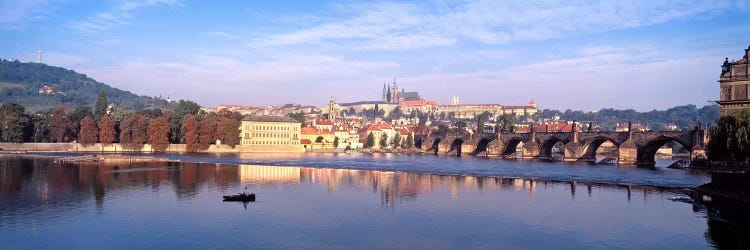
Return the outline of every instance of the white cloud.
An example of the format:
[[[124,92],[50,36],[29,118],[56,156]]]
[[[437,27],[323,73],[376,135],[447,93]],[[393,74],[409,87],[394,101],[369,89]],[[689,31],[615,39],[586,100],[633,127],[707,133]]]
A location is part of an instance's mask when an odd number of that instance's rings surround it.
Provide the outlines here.
[[[709,14],[735,7],[742,7],[743,3],[729,0],[709,1],[692,0],[680,1],[657,0],[617,2],[605,1],[582,1],[568,2],[546,1],[493,1],[473,0],[464,4],[450,5],[437,4],[432,6],[387,2],[341,6],[339,11],[343,18],[290,32],[275,34],[264,40],[267,45],[313,44],[328,41],[350,41],[360,48],[379,49],[406,49],[440,47],[454,45],[458,40],[467,39],[486,44],[500,44],[515,40],[538,40],[561,37],[579,33],[589,33],[645,26],[703,14]]]
[[[101,12],[89,17],[84,21],[76,22],[71,25],[76,30],[82,33],[88,34],[100,32],[113,29],[122,25],[130,24],[133,18],[131,14],[141,8],[165,5],[173,6],[178,4],[178,0],[126,0],[120,2],[107,11]]]
[[[541,108],[570,108],[587,110],[607,107],[640,109],[666,108],[679,104],[693,103],[701,106],[707,104],[703,101],[716,99],[717,55],[684,55],[677,59],[672,59],[650,46],[635,47],[629,48],[609,49],[595,48],[583,49],[580,56],[546,61],[499,70],[484,70],[462,73],[429,73],[403,78],[404,85],[421,90],[422,95],[446,103],[452,95],[472,97],[461,99],[476,103],[498,103],[514,105],[526,104],[530,99],[536,99]]]
[[[367,90],[361,88],[362,84],[377,82],[374,77],[368,77],[368,72],[383,70],[389,72],[398,65],[392,62],[347,60],[329,56],[305,54],[301,55],[284,55],[265,62],[250,63],[228,57],[198,57],[191,63],[177,62],[165,62],[159,63],[138,61],[121,63],[110,67],[85,69],[85,71],[96,79],[122,89],[148,95],[169,95],[173,98],[184,98],[198,101],[202,105],[210,106],[222,103],[237,103],[261,105],[294,102],[300,103],[317,104],[324,102],[331,95],[346,93],[359,97],[364,95]],[[352,96],[338,96],[340,100],[350,99]]]

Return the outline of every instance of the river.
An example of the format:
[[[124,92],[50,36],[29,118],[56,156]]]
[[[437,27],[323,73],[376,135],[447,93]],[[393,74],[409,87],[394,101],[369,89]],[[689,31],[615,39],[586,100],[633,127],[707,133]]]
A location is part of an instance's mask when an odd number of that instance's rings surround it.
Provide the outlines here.
[[[244,248],[381,249],[401,248],[416,249],[562,249],[706,249],[737,246],[737,237],[747,238],[748,234],[723,221],[712,219],[703,207],[668,199],[684,196],[680,189],[710,182],[710,177],[702,172],[662,168],[670,162],[662,162],[654,169],[597,165],[425,156],[340,154],[300,155],[222,155],[193,154],[189,155],[162,155],[182,162],[121,163],[115,164],[80,163],[59,163],[44,157],[8,157],[0,159],[0,249],[101,249],[166,248],[171,249]],[[250,203],[222,202],[221,196],[241,192],[245,189],[257,194],[257,201]]]

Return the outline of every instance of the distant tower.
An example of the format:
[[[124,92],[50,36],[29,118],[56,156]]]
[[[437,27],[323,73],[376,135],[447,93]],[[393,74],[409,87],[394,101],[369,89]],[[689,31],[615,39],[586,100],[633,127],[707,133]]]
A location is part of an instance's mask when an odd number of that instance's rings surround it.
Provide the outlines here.
[[[389,84],[389,88],[387,90],[387,98],[386,102],[389,103],[391,103],[392,99],[392,94],[391,87]]]
[[[387,102],[388,98],[387,96],[386,83],[383,84],[382,96],[381,100],[384,102]]]
[[[335,97],[332,96],[329,101],[328,110],[328,118],[330,121],[334,121],[337,119],[338,111]]]
[[[453,96],[452,99],[451,104],[454,105],[459,105],[460,103],[458,96]]]
[[[391,87],[391,103],[398,103],[399,94],[399,90],[397,82],[395,77],[394,76],[393,84]]]
[[[38,63],[42,64],[40,63],[42,63],[42,59],[43,51],[41,47],[38,50]]]

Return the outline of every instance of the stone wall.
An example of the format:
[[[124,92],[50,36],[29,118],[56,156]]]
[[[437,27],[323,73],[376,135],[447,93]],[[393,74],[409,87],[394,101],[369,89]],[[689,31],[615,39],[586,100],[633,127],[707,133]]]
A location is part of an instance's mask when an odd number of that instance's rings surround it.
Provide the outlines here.
[[[152,152],[151,145],[145,144],[139,148],[124,148],[121,144],[117,143],[105,145],[99,143],[91,145],[85,146],[79,143],[0,143],[0,152],[5,151],[43,152],[114,152]],[[231,147],[227,145],[211,145],[208,149],[200,152],[220,153],[225,152],[239,152],[239,147]],[[165,152],[176,153],[186,152],[186,144],[170,144]]]

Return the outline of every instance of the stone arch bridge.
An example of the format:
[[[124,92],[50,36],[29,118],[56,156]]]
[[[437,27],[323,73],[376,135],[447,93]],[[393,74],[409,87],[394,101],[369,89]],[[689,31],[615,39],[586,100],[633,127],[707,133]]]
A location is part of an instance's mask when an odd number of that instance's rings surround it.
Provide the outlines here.
[[[698,125],[695,129],[682,131],[608,132],[537,132],[519,133],[481,134],[470,134],[464,131],[460,132],[455,130],[447,132],[443,135],[434,135],[428,136],[422,140],[421,148],[437,155],[452,155],[456,156],[470,155],[506,156],[515,155],[525,159],[552,159],[552,150],[558,142],[564,144],[563,161],[595,162],[596,158],[596,151],[603,143],[608,141],[617,146],[618,158],[618,164],[627,165],[654,165],[656,152],[659,148],[672,141],[680,143],[689,151],[692,159],[705,158],[706,131]]]

